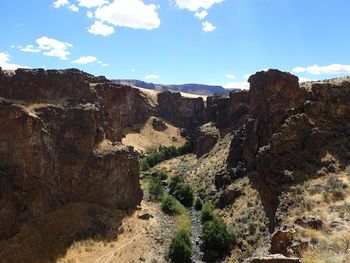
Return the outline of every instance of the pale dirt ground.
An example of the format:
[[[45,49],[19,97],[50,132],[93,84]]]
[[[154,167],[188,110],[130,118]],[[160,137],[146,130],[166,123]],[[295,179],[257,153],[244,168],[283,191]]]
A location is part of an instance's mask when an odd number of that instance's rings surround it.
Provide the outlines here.
[[[123,145],[133,146],[137,151],[142,152],[146,152],[150,149],[156,148],[161,145],[164,146],[173,146],[177,147],[181,146],[186,142],[185,138],[181,136],[181,129],[177,128],[166,122],[167,129],[163,131],[159,131],[155,130],[152,126],[152,121],[155,117],[150,117],[146,123],[138,125],[134,125],[130,128],[125,129],[123,132],[125,136],[122,140]]]
[[[118,236],[116,240],[109,242],[88,240],[74,243],[68,250],[65,256],[57,261],[59,263],[125,263],[140,262],[159,263],[166,262],[164,258],[167,247],[173,234],[171,229],[175,229],[173,219],[161,212],[159,203],[142,201],[142,210],[138,211],[130,217],[124,219],[122,225],[124,232]],[[147,212],[154,217],[147,220],[142,220],[137,217]]]

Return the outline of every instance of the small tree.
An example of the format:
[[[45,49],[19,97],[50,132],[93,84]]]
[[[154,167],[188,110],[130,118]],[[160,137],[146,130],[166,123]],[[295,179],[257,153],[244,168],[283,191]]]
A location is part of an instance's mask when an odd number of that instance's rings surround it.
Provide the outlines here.
[[[167,214],[170,215],[175,215],[180,214],[180,209],[178,201],[174,198],[170,196],[166,196],[163,200],[161,206],[162,211]]]
[[[167,258],[170,262],[175,263],[191,263],[191,257],[192,249],[189,232],[185,230],[179,230],[172,239],[167,253]]]
[[[182,176],[178,175],[175,176],[170,179],[169,188],[169,193],[172,194],[174,193],[178,185],[179,184],[184,182],[184,180]]]
[[[229,252],[231,248],[235,241],[235,238],[232,233],[229,232],[225,223],[221,218],[216,217],[212,220],[208,221],[204,223],[203,228],[203,234],[202,236],[204,248],[208,251],[215,251],[219,257],[223,256]]]
[[[213,220],[215,218],[215,214],[211,206],[207,204],[205,204],[202,209],[201,216],[202,221],[203,223]]]
[[[202,210],[203,204],[202,205],[202,201],[198,196],[195,200],[194,205],[195,210],[199,211]]]
[[[154,200],[159,200],[163,197],[164,193],[164,189],[161,182],[158,178],[153,177],[149,177],[148,180],[148,184],[149,188],[148,188],[151,198],[156,199]]]
[[[187,207],[191,207],[192,206],[194,197],[192,188],[189,184],[183,183],[179,183],[175,188],[175,190],[173,194],[179,202],[183,205]]]

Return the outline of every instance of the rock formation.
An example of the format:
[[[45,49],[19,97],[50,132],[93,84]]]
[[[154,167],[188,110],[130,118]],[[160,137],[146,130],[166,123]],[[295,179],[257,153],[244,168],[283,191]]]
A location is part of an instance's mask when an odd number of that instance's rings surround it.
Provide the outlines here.
[[[0,70],[0,150],[0,238],[9,237],[18,231],[20,224],[50,212],[63,205],[78,202],[92,203],[107,207],[123,209],[133,208],[140,203],[142,196],[139,181],[138,157],[133,150],[122,145],[118,141],[121,128],[130,122],[129,109],[138,110],[142,105],[139,94],[131,88],[109,83],[94,85],[90,84],[103,80],[76,70],[57,71],[25,70],[19,69],[13,74],[7,74]],[[117,105],[119,110],[115,110],[116,105],[105,98],[121,98]]]
[[[159,116],[160,117],[168,121],[178,127],[189,129],[192,129],[201,125],[206,122],[206,112],[203,100],[202,98],[188,98],[182,97],[180,93],[167,92],[158,93],[158,108],[157,108]]]

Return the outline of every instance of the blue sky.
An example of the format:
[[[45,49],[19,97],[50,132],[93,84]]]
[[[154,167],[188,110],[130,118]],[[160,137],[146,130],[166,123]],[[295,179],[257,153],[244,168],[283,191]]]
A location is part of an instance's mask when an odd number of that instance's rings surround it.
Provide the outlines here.
[[[75,67],[93,74],[106,76],[110,78],[128,78],[144,80],[159,83],[199,83],[224,85],[228,87],[244,87],[247,76],[263,69],[274,68],[292,72],[303,79],[321,79],[346,75],[350,75],[350,0],[344,0],[102,0],[13,0],[0,2],[2,13],[0,20],[0,66],[9,69],[21,66],[53,68],[70,68]]]

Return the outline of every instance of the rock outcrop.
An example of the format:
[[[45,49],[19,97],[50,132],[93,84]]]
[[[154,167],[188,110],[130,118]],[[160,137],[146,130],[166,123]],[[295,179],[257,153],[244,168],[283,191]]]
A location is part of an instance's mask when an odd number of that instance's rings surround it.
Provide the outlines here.
[[[207,114],[209,120],[214,122],[218,127],[223,128],[230,126],[244,115],[249,112],[250,94],[248,91],[235,91],[227,95],[223,94],[219,94],[214,96],[208,97],[207,102]]]
[[[127,116],[133,103],[137,103],[138,107],[142,107],[142,98],[130,88],[107,83],[95,85],[90,84],[103,80],[76,70],[56,71],[32,70],[20,70],[13,74],[7,74],[0,70],[0,141],[0,238],[9,237],[17,232],[21,223],[48,213],[63,205],[78,202],[91,203],[107,207],[123,209],[134,208],[141,201],[142,195],[139,183],[138,157],[133,150],[120,144],[117,140],[121,129],[131,121]],[[116,111],[114,103],[105,99],[109,96],[115,98],[129,98],[124,101],[120,100]]]
[[[202,98],[191,98],[181,97],[181,93],[164,92],[158,93],[158,105],[157,109],[159,117],[163,118],[176,126],[182,128],[193,129],[205,123],[207,119],[206,116],[206,112],[204,102]]]

